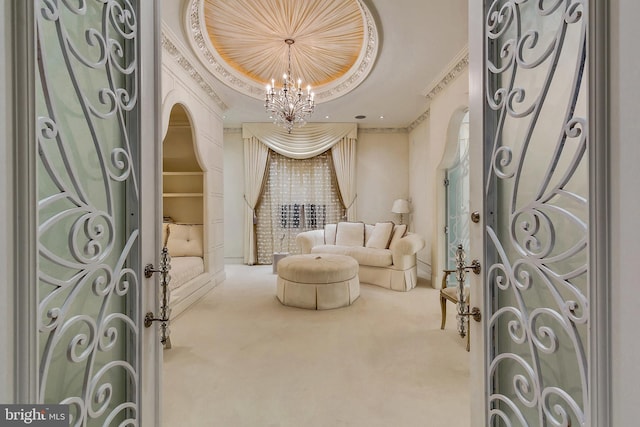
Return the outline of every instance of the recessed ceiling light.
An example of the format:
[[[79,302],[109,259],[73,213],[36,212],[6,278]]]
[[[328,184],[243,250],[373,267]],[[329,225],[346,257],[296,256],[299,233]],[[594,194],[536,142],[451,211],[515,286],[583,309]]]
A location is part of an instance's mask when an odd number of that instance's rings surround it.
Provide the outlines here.
[[[330,117],[331,116],[327,115],[326,114],[325,119],[329,119]]]
[[[382,115],[378,118],[383,119],[384,119],[384,116]]]
[[[364,119],[367,117],[364,115],[359,115],[355,116],[355,119]]]

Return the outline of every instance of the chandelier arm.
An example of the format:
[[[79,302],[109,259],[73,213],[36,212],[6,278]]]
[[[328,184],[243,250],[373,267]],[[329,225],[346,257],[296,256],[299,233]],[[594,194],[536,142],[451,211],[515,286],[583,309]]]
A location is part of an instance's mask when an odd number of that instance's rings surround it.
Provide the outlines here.
[[[310,86],[307,87],[307,96],[305,100],[301,86],[301,79],[298,79],[297,87],[291,76],[291,45],[296,41],[288,38],[284,40],[288,47],[288,73],[284,76],[282,88],[276,92],[275,85],[275,80],[272,80],[273,86],[268,85],[265,96],[265,110],[271,114],[274,124],[284,126],[290,134],[294,126],[303,126],[306,122],[306,118],[313,113],[315,105],[314,100],[314,95],[310,90]]]

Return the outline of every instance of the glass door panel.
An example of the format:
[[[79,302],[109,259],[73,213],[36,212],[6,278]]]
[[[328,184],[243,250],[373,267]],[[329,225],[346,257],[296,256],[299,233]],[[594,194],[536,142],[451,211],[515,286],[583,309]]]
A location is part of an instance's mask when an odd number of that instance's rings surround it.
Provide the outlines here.
[[[487,262],[486,277],[490,301],[486,334],[494,339],[489,360],[490,393],[487,426],[554,426],[585,425],[589,403],[587,380],[589,367],[588,233],[589,219],[586,70],[586,3],[581,1],[528,1],[500,0],[487,3],[485,53],[487,60],[485,135],[486,164],[485,183]]]
[[[138,211],[138,141],[134,126],[137,109],[137,5],[129,0],[72,2],[41,1],[36,6],[37,89],[36,100],[38,158],[37,164],[38,218],[38,265],[39,401],[43,403],[64,403],[70,405],[71,425],[134,425],[137,419],[139,368],[139,318]]]
[[[469,251],[469,135],[469,115],[467,111],[460,125],[454,164],[446,172],[446,207],[447,211],[446,242],[447,269],[456,270],[456,250],[461,243],[465,252]],[[455,275],[448,275],[447,286],[457,286],[457,280]]]

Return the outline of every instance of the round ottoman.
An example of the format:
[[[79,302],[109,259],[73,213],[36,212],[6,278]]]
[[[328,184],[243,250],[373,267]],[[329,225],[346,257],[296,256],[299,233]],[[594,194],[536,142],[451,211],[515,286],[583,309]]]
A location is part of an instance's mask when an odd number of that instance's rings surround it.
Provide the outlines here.
[[[299,308],[323,310],[349,306],[359,297],[360,290],[357,261],[349,256],[330,254],[306,254],[302,255],[295,255],[284,258],[278,264],[277,297],[282,304]]]

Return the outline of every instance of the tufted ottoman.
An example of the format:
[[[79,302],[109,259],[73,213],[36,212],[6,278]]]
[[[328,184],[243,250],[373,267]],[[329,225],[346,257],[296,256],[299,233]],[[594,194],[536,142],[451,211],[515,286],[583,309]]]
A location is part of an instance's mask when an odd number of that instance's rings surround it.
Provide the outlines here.
[[[359,297],[360,289],[358,274],[358,262],[349,256],[329,254],[307,254],[303,255],[295,255],[284,258],[278,264],[277,297],[283,305],[309,309],[330,309],[349,306]]]

